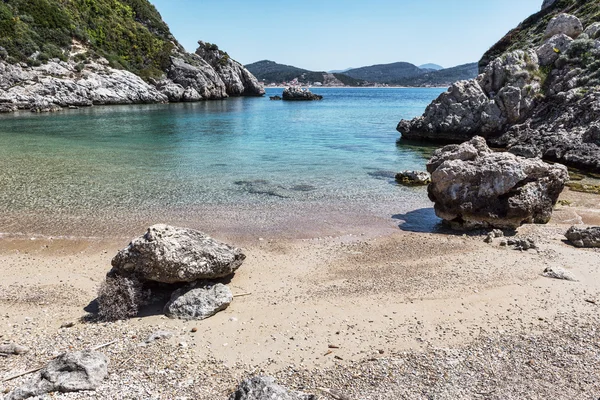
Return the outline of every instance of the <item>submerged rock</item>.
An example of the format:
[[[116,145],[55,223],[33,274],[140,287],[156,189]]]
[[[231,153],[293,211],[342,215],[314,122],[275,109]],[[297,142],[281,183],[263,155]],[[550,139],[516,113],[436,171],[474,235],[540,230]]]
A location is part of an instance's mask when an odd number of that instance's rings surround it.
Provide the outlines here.
[[[196,230],[180,228],[159,224],[150,227],[145,235],[135,239],[124,249],[120,251],[112,260],[113,272],[125,276],[132,275],[143,281],[152,281],[166,283],[189,282],[205,279],[213,279],[227,276],[236,271],[244,261],[245,256],[240,249],[217,241],[205,234]]]
[[[410,186],[423,186],[428,184],[431,182],[431,178],[430,174],[424,171],[402,171],[395,175],[395,181],[403,185]]]
[[[172,294],[171,299],[164,308],[164,312],[168,317],[189,320],[202,320],[214,315],[218,312],[226,309],[233,300],[233,296],[230,290],[227,286],[220,283],[214,284],[204,283],[200,283],[191,288],[182,288],[177,290]]]
[[[52,392],[73,392],[87,390],[95,390],[107,376],[108,359],[101,353],[90,351],[76,351],[78,352],[66,353],[49,362],[46,367],[39,371],[27,382],[7,395],[6,400],[19,400]]]
[[[300,101],[321,100],[324,96],[314,94],[307,89],[303,89],[299,87],[288,87],[284,89],[282,97],[283,100],[294,101]]]
[[[228,400],[317,400],[316,396],[288,390],[288,389],[275,383],[275,379],[271,377],[253,377],[242,382],[236,390],[235,392],[230,395]]]
[[[275,96],[271,96],[269,97],[271,101],[272,100],[282,100],[282,97],[281,97],[277,95]]]
[[[589,248],[600,247],[600,227],[592,227],[572,226],[565,234],[566,237],[574,246],[582,248]]]
[[[458,145],[449,145],[436,151],[427,166],[432,181],[428,188],[429,197],[435,204],[435,214],[454,228],[463,229],[487,228],[514,229],[525,223],[547,223],[551,217],[552,209],[568,178],[567,168],[559,164],[552,165],[537,159],[525,159],[509,153],[497,153],[489,149],[482,137],[475,137],[468,142]]]

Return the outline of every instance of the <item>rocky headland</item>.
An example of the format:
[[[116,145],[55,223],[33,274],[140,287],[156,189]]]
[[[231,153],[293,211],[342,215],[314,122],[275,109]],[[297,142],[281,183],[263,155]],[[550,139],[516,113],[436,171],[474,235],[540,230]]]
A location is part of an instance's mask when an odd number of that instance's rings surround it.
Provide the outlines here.
[[[57,111],[65,107],[79,107],[96,105],[183,102],[226,98],[230,96],[263,96],[263,87],[251,73],[216,45],[200,41],[196,53],[188,53],[174,38],[156,10],[147,1],[126,3],[126,13],[118,13],[109,7],[104,12],[111,18],[104,19],[95,14],[99,11],[74,4],[64,7],[52,0],[45,15],[29,9],[29,2],[3,4],[1,12],[21,16],[16,25],[6,28],[5,36],[0,41],[0,112],[10,112],[18,110],[30,110],[38,112]],[[120,34],[111,30],[116,29],[129,29],[129,34],[112,38],[117,43],[109,43],[108,38],[97,37]],[[19,29],[25,30],[29,45],[23,45],[23,37],[15,33]],[[54,35],[44,40],[40,39],[41,32],[49,35],[48,30]],[[94,20],[95,24],[85,24],[85,19]],[[53,27],[42,31],[40,25]],[[122,36],[129,38],[123,42]]]
[[[465,141],[475,136],[483,136],[491,146],[506,149],[512,153],[527,157],[537,157],[594,172],[600,171],[600,22],[596,21],[600,6],[594,2],[563,1],[545,2],[541,11],[524,22],[488,52],[480,63],[480,74],[476,79],[457,82],[430,104],[422,116],[409,121],[402,119],[397,128],[404,140],[418,140],[444,143]]]

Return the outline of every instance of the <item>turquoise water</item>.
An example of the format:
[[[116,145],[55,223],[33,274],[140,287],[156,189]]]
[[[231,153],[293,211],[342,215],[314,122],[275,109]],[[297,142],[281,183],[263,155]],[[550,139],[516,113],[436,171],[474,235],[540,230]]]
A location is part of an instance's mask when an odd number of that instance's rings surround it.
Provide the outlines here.
[[[76,218],[121,220],[127,216],[142,216],[139,220],[155,220],[157,216],[175,214],[197,220],[202,218],[197,212],[223,207],[251,209],[304,206],[308,204],[365,204],[410,196],[412,192],[406,191],[391,184],[391,173],[403,169],[422,169],[429,149],[396,145],[398,134],[394,129],[399,120],[421,114],[428,103],[440,94],[441,89],[314,89],[325,98],[319,102],[294,102],[270,101],[268,95],[281,94],[281,89],[268,89],[265,98],[235,98],[219,101],[183,104],[100,107],[65,111],[50,115],[20,114],[0,116],[0,214],[1,231],[36,230],[34,219],[47,219],[44,226],[76,224]],[[16,219],[30,221],[25,229]]]

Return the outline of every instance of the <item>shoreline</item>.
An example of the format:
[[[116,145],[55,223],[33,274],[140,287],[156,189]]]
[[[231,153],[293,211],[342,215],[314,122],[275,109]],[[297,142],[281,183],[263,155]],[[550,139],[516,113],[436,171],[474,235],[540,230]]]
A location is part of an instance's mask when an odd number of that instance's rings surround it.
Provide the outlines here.
[[[560,362],[555,353],[545,352],[535,343],[565,341],[567,332],[586,355],[584,364],[568,364],[570,376],[588,379],[584,371],[594,371],[588,348],[581,348],[585,326],[597,324],[597,307],[584,300],[600,300],[598,250],[581,250],[564,243],[564,233],[576,218],[585,223],[599,223],[600,196],[565,191],[560,199],[572,201],[572,206],[558,206],[549,225],[526,225],[518,229],[518,235],[536,238],[541,250],[521,252],[484,243],[483,236],[428,232],[407,232],[379,220],[379,230],[356,236],[346,220],[347,230],[337,235],[314,234],[301,237],[230,238],[218,230],[207,232],[215,237],[243,247],[248,258],[229,283],[233,293],[251,293],[235,300],[226,310],[204,321],[167,320],[160,305],[147,307],[139,318],[113,323],[85,323],[79,322],[109,268],[112,256],[136,235],[102,238],[58,238],[0,237],[0,263],[6,267],[0,287],[0,314],[5,324],[2,340],[18,342],[35,350],[24,356],[9,357],[0,367],[0,377],[26,370],[64,349],[77,349],[117,340],[105,353],[110,359],[108,379],[97,391],[56,395],[61,399],[98,398],[172,398],[189,395],[201,399],[223,399],[240,379],[255,373],[275,375],[281,383],[316,394],[318,386],[342,390],[353,398],[386,399],[392,394],[400,398],[436,390],[440,398],[472,397],[481,390],[478,381],[464,381],[465,375],[453,370],[453,361],[477,351],[477,362],[490,358],[496,374],[534,371],[524,363]],[[540,276],[547,266],[567,268],[579,279],[575,283]],[[491,380],[486,389],[498,392],[490,398],[510,398],[509,385]],[[159,329],[173,332],[173,338],[142,346],[146,337]],[[502,349],[524,346],[540,352],[498,358]],[[433,386],[426,378],[431,368],[446,370],[453,378],[441,379]],[[535,394],[546,394],[545,375],[534,374],[528,378],[542,389]],[[10,390],[28,378],[24,377],[0,384],[0,391]],[[489,365],[470,366],[477,374],[490,374]],[[587,380],[586,390],[600,390],[600,382]],[[424,378],[407,381],[411,369]],[[565,393],[574,393],[575,387],[563,382]],[[72,328],[59,328],[68,320],[76,323]],[[380,377],[379,369],[390,373]]]

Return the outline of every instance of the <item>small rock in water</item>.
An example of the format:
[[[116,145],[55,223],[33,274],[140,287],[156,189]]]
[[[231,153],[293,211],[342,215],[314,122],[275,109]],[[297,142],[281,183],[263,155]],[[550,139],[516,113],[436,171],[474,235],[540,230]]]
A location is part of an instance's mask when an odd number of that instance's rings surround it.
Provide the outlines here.
[[[403,185],[410,186],[419,186],[428,185],[431,181],[431,177],[429,173],[424,171],[402,171],[395,175],[395,180],[399,183]]]

